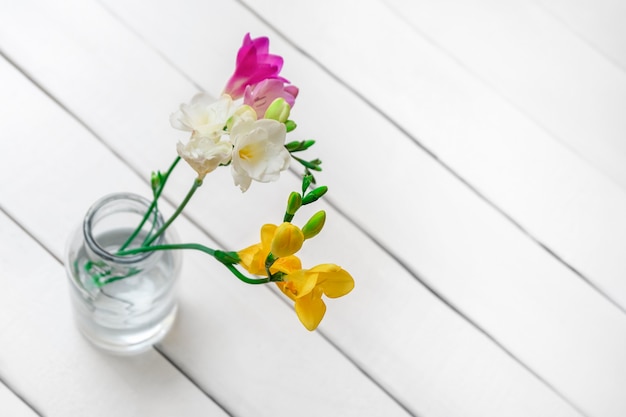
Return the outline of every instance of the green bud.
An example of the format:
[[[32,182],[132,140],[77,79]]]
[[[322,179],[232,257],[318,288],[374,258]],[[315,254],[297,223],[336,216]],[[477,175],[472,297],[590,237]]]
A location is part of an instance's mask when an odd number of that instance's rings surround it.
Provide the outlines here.
[[[320,186],[311,191],[307,194],[305,196],[302,201],[303,206],[304,205],[312,203],[316,201],[324,195],[328,190],[327,186]]]
[[[153,190],[157,189],[160,185],[160,175],[156,172],[153,171],[151,174],[151,186]]]
[[[325,223],[326,218],[326,214],[323,210],[314,214],[304,226],[302,230],[305,239],[309,239],[317,235],[322,229]]]
[[[301,206],[302,204],[302,198],[300,194],[296,192],[292,192],[289,197],[288,200],[287,206],[286,213],[293,216]]]
[[[290,112],[290,106],[284,98],[276,98],[270,105],[267,109],[264,116],[265,119],[271,119],[279,121],[281,123],[285,123],[288,119]]]
[[[158,172],[152,172],[151,175],[151,185],[153,193],[155,197],[162,186],[164,178],[160,171],[156,171]]]
[[[314,144],[315,144],[315,140],[305,140],[303,141],[294,141],[290,142],[285,145],[286,149],[290,152],[298,152],[306,150]]]

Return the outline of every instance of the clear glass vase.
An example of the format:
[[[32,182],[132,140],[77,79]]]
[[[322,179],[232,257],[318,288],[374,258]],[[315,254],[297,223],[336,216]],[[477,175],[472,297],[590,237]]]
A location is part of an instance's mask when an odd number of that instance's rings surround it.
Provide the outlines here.
[[[84,336],[95,345],[105,350],[122,354],[130,354],[142,352],[161,339],[172,326],[177,312],[176,284],[180,269],[180,252],[175,250],[147,252],[129,256],[117,256],[116,253],[139,224],[151,202],[135,194],[119,193],[107,196],[96,202],[88,211],[82,224],[70,238],[66,252],[66,269],[70,284],[70,290],[76,324]],[[157,211],[148,220],[138,235],[127,248],[138,247],[148,234],[159,229],[163,222],[162,216]],[[166,232],[158,237],[153,245],[178,242],[174,232],[170,226]]]

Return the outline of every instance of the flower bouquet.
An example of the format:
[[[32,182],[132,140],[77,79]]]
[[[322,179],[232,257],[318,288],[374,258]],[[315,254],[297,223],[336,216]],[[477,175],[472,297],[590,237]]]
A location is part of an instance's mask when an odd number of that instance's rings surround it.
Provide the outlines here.
[[[305,159],[299,156],[314,145],[314,140],[286,141],[286,135],[296,130],[296,123],[288,117],[300,91],[280,74],[283,58],[269,53],[269,38],[263,37],[253,39],[247,33],[237,55],[235,70],[217,101],[204,93],[196,94],[188,104],[183,104],[170,118],[172,127],[191,133],[188,141],[177,143],[177,157],[166,172],[152,172],[151,183],[153,197],[151,201],[125,197],[129,201],[125,210],[110,205],[116,199],[110,196],[92,207],[79,234],[86,243],[70,245],[68,252],[68,273],[74,285],[75,302],[81,318],[99,322],[100,329],[96,332],[93,323],[79,325],[89,339],[108,348],[102,334],[132,322],[133,318],[126,317],[120,322],[111,321],[110,317],[118,307],[105,309],[105,313],[94,307],[97,297],[107,297],[106,305],[122,298],[125,303],[132,303],[123,297],[133,280],[137,281],[133,288],[146,286],[145,279],[154,287],[154,278],[146,274],[148,260],[170,266],[160,269],[160,276],[175,275],[177,270],[175,253],[181,250],[198,250],[210,255],[242,282],[255,285],[273,283],[294,302],[296,315],[307,330],[315,330],[326,312],[323,296],[334,298],[346,295],[355,285],[350,274],[335,264],[324,264],[305,269],[296,254],[306,241],[316,236],[323,228],[326,216],[325,211],[318,211],[300,227],[292,222],[301,207],[315,202],[327,192],[327,187],[317,185],[313,174],[321,170],[319,159]],[[293,160],[303,167],[302,186],[287,197],[282,224],[266,224],[261,227],[259,242],[238,251],[218,250],[195,243],[182,243],[166,236],[171,232],[170,226],[182,212],[194,194],[201,186],[206,175],[221,167],[230,169],[235,184],[245,193],[254,181],[265,183],[278,180],[281,172],[287,169]],[[164,220],[158,208],[159,200],[171,174],[182,159],[197,173],[189,191],[170,218]],[[96,225],[107,214],[124,212],[140,214],[132,227],[114,243],[104,243],[91,235]],[[159,316],[161,321],[173,317],[176,303],[170,300]],[[158,290],[153,298],[163,297],[166,290]],[[161,335],[168,328],[162,325],[158,330]],[[139,339],[154,342],[156,335],[147,338]],[[154,310],[155,301],[148,301],[148,305]],[[124,303],[124,310],[133,310]],[[174,285],[163,285],[168,289]]]

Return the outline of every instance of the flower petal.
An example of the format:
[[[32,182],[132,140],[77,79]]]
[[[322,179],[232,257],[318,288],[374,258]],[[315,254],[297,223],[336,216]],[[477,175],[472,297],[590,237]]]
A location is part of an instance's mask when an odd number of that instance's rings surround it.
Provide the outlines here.
[[[224,92],[230,95],[235,99],[242,97],[247,86],[254,85],[266,79],[278,79],[284,82],[289,82],[278,75],[283,65],[283,58],[277,55],[273,55],[269,53],[269,39],[266,37],[262,37],[251,39],[249,33],[245,35],[242,45],[238,51],[235,70],[225,87]]]
[[[277,180],[281,172],[288,168],[290,161],[290,154],[285,148],[284,143],[286,135],[285,125],[274,120],[263,119],[252,122],[243,121],[234,125],[231,134],[231,141],[234,145],[232,157],[231,170],[236,183],[245,192],[250,180],[262,182],[268,182]]]
[[[279,258],[274,264],[271,269],[271,272],[274,273],[279,271],[288,274],[294,273],[296,271],[302,269],[302,265],[300,260],[297,256],[286,256],[288,257]]]
[[[270,247],[276,230],[278,226],[277,226],[273,224],[264,224],[261,229],[261,239],[262,245],[266,248],[269,254]]]
[[[316,329],[326,313],[326,307],[321,298],[321,294],[319,295],[314,292],[304,297],[298,298],[295,302],[295,310],[298,317],[302,324],[310,331],[312,331]]]
[[[285,282],[289,283],[288,288],[291,291],[295,298],[299,298],[310,294],[315,289],[318,278],[318,273],[311,273],[310,271],[301,269],[293,272],[284,277]]]
[[[269,106],[278,98],[283,98],[291,108],[294,106],[296,97],[298,93],[298,88],[290,85],[286,86],[282,80],[271,78],[262,81],[255,85],[250,85],[245,89],[244,96],[244,103],[252,107],[260,117],[264,115]]]
[[[194,137],[199,137],[210,138],[217,142],[223,133],[223,129],[229,119],[235,111],[235,107],[231,97],[227,95],[222,95],[217,101],[205,93],[199,93],[193,97],[189,104],[183,103],[178,110],[170,116],[170,122],[173,128],[188,131],[192,131]]]
[[[232,151],[232,145],[227,142],[215,142],[212,138],[200,137],[196,138],[192,137],[188,143],[184,144],[180,142],[177,145],[177,152],[198,174],[199,178],[203,178],[208,173],[213,171],[221,164],[228,163],[231,157]]]
[[[249,272],[253,274],[257,274],[258,268],[257,254],[262,251],[262,247],[260,244],[256,244],[237,252],[240,259],[240,265]]]
[[[317,285],[329,298],[337,298],[348,294],[354,287],[354,280],[350,274],[339,266],[334,264],[322,264],[310,269],[310,272],[314,272],[318,274]]]

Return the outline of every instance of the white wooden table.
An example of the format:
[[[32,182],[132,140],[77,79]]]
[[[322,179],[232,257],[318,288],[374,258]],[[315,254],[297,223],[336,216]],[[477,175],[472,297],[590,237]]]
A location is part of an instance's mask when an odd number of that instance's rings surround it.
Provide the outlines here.
[[[0,0],[0,416],[89,416],[513,416],[622,417],[626,415],[626,2],[619,0],[344,0],[297,2],[282,0],[83,1]],[[284,75],[302,90],[292,116],[300,125],[292,137],[319,141],[311,152],[325,161],[319,179],[331,189],[322,205],[329,214],[326,230],[306,249],[308,263],[335,262],[351,271],[357,288],[345,298],[328,301],[328,313],[317,332],[309,333],[300,325],[290,305],[272,289],[244,286],[209,257],[186,252],[181,280],[181,312],[173,332],[146,354],[129,358],[112,356],[90,347],[73,326],[63,262],[64,243],[91,203],[109,192],[130,191],[149,196],[149,171],[168,167],[182,133],[169,127],[168,115],[200,89],[217,96],[233,70],[236,51],[245,33],[270,37],[272,51],[285,57]],[[255,242],[261,223],[276,222],[285,197],[300,181],[291,171],[271,185],[254,184],[243,196],[225,170],[211,174],[176,228],[183,239],[236,250]],[[174,176],[166,197],[171,203],[180,201],[193,175],[186,167]]]

